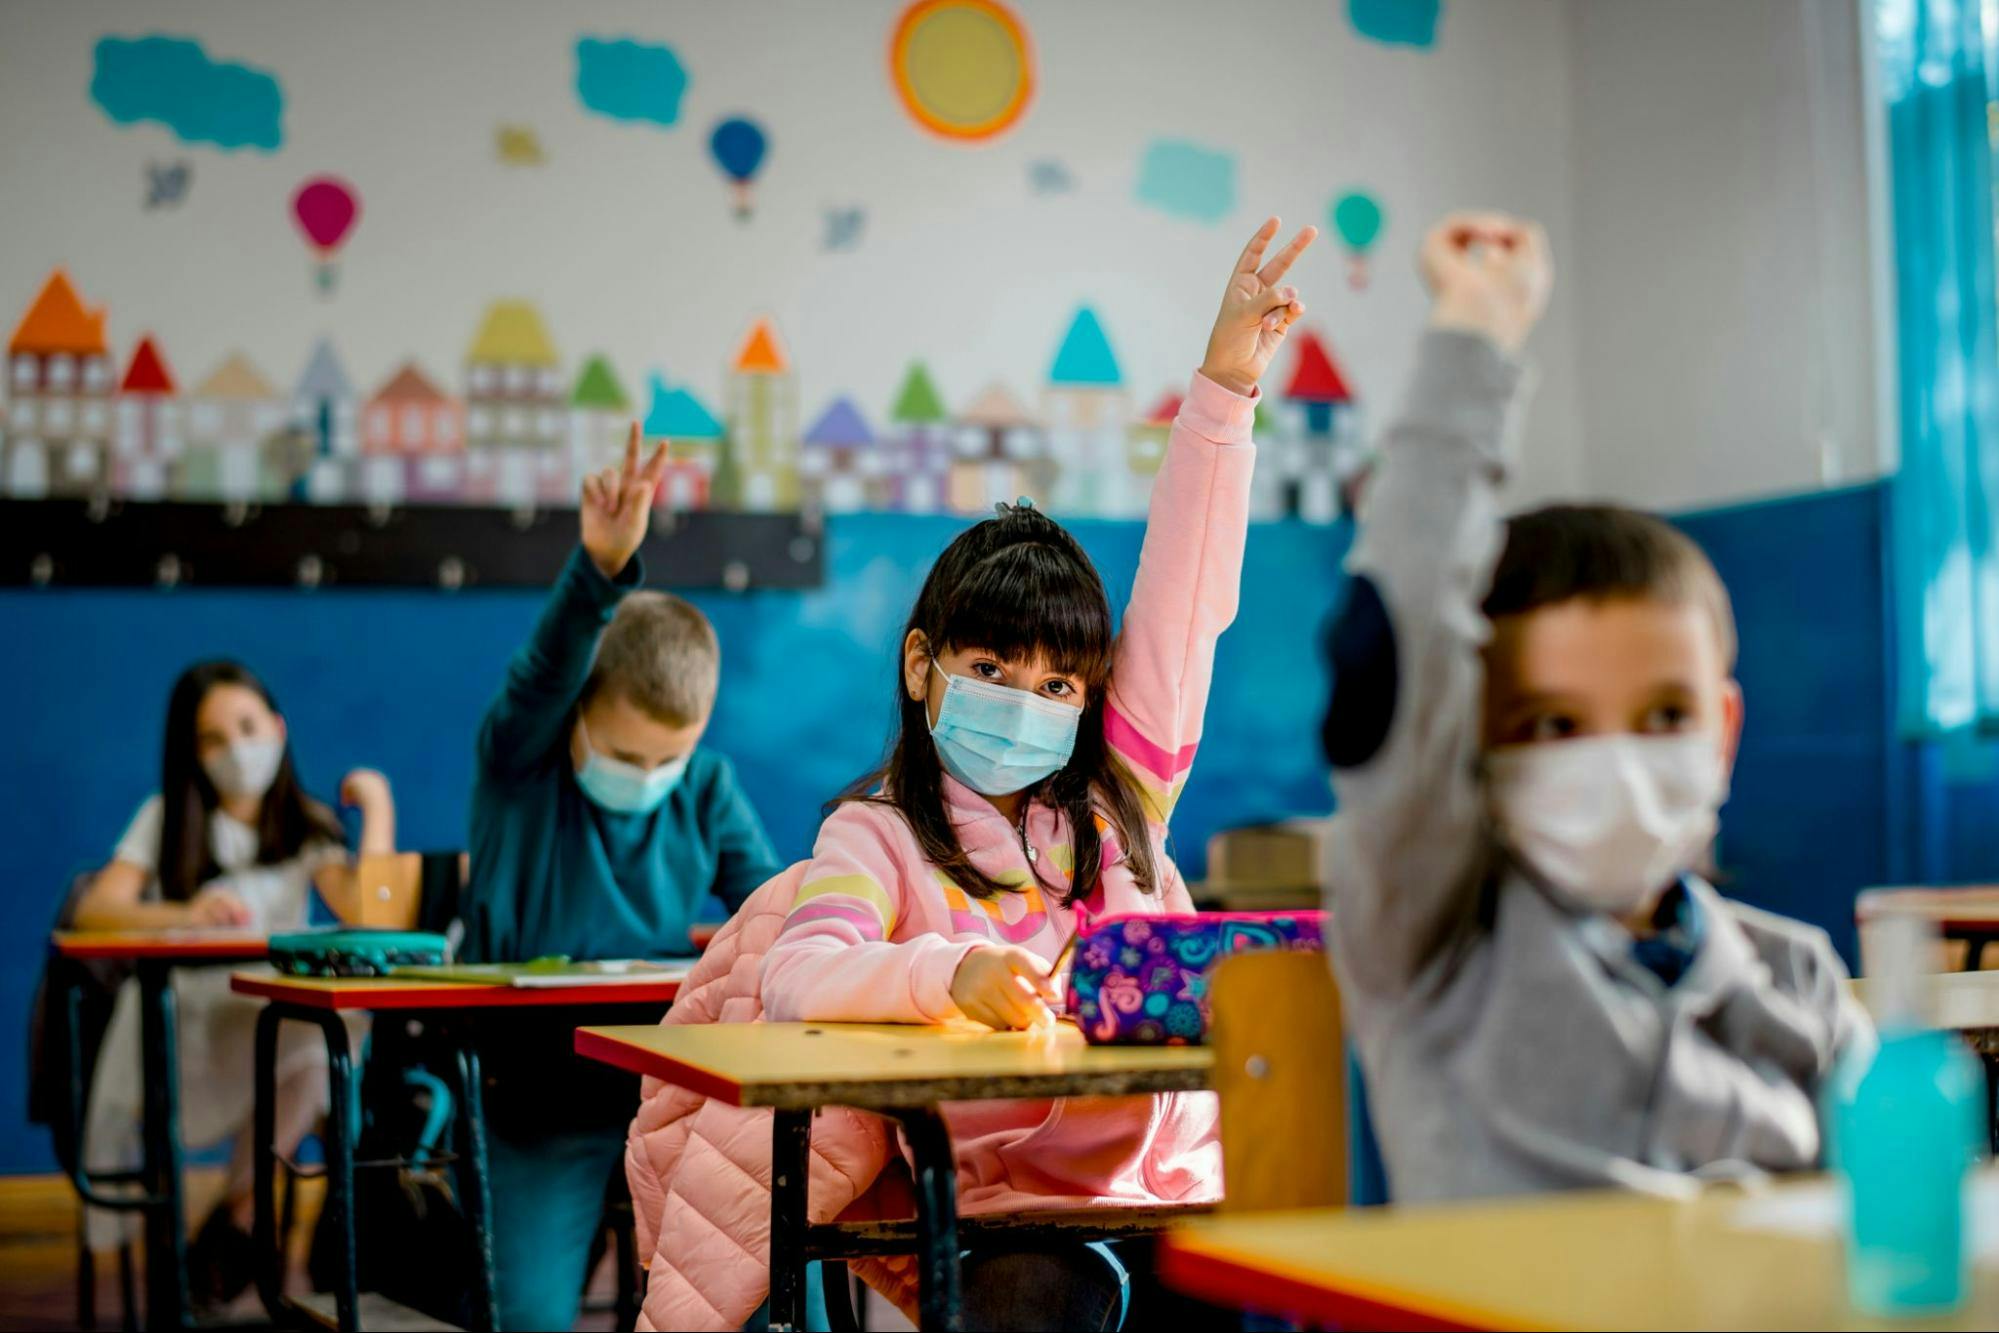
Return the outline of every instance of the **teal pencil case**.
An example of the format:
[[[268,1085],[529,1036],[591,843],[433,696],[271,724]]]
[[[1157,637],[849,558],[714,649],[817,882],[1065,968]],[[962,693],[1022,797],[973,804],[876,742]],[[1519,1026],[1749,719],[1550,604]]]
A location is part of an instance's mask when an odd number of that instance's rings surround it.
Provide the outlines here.
[[[366,977],[387,975],[402,967],[438,967],[448,962],[449,944],[443,935],[432,932],[340,927],[275,935],[269,941],[269,960],[276,970],[286,975],[328,977]]]

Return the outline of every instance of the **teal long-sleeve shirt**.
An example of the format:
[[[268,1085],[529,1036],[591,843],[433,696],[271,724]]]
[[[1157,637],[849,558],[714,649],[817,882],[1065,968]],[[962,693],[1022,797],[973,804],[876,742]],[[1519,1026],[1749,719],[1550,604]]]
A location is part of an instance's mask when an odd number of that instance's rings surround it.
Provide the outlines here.
[[[580,959],[683,955],[692,951],[687,930],[711,892],[732,912],[781,866],[728,758],[698,747],[681,782],[656,811],[638,816],[609,812],[589,800],[576,781],[568,743],[577,705],[601,633],[623,596],[643,582],[643,567],[636,556],[615,580],[606,578],[579,547],[569,558],[531,637],[509,664],[503,686],[480,725],[470,827],[471,873],[463,908],[466,931],[460,955],[469,961],[520,961],[557,953]]]

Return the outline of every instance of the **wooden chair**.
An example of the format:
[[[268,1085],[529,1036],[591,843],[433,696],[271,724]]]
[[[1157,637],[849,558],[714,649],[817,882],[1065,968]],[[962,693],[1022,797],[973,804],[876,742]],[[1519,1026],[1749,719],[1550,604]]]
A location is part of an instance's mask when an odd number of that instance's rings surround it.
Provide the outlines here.
[[[1221,1102],[1221,1133],[1226,1191],[1221,1209],[1230,1212],[1346,1206],[1350,1202],[1349,1165],[1350,1113],[1339,992],[1323,955],[1315,952],[1257,951],[1230,957],[1217,964],[1210,982],[1211,1017],[1210,1043],[1215,1053],[1214,1085]]]
[[[458,891],[469,875],[469,855],[457,853],[454,877],[449,853],[400,852],[360,856],[345,893],[327,897],[327,904],[345,926],[376,927],[404,930],[428,929],[442,931],[458,913]]]

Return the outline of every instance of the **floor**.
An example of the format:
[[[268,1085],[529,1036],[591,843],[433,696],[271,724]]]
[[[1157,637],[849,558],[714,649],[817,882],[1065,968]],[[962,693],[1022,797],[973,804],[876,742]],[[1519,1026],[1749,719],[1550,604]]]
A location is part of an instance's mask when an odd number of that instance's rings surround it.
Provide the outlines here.
[[[0,1177],[0,1333],[79,1329],[76,1253],[77,1201],[65,1178],[50,1176]],[[321,1182],[302,1181],[298,1198],[298,1221],[291,1259],[291,1284],[303,1290],[305,1248],[319,1210]],[[119,1329],[122,1311],[116,1256],[104,1255],[97,1264],[97,1328]],[[220,1170],[192,1169],[187,1176],[192,1218],[202,1217],[223,1186]],[[579,1330],[612,1330],[614,1320],[608,1309],[584,1314],[575,1326]],[[262,1316],[261,1305],[252,1291],[224,1314],[254,1320]],[[608,1301],[613,1276],[608,1262],[594,1276],[590,1292]],[[143,1271],[135,1271],[135,1282],[143,1291]]]

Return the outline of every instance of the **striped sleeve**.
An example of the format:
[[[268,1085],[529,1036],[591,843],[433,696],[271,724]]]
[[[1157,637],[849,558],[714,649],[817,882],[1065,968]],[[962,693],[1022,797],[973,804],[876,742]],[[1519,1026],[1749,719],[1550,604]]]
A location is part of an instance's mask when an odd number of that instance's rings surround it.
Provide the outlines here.
[[[1235,616],[1247,529],[1254,450],[1250,435],[1257,398],[1235,395],[1197,373],[1173,427],[1164,461],[1154,487],[1140,561],[1121,631],[1105,715],[1105,740],[1125,773],[1134,782],[1151,821],[1164,824],[1177,801],[1198,748],[1217,640]]]

